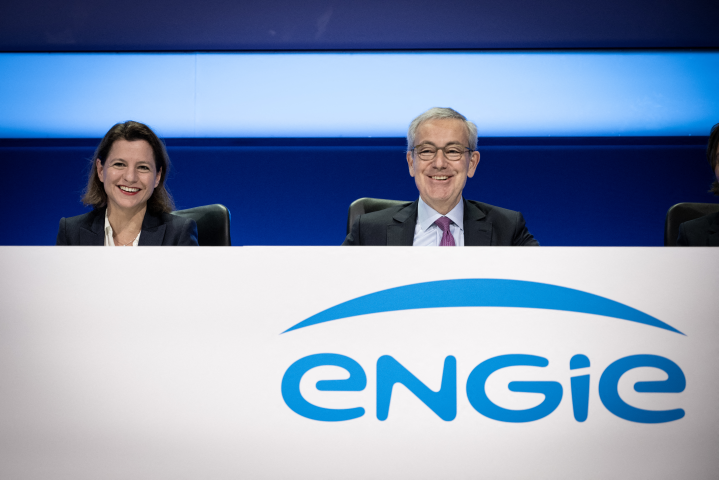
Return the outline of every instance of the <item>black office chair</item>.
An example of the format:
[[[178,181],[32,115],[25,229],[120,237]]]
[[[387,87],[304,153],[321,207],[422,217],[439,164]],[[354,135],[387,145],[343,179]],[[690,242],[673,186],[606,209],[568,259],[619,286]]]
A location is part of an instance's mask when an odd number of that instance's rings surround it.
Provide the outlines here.
[[[216,204],[175,211],[171,214],[182,217],[191,218],[196,221],[198,232],[198,242],[200,246],[231,246],[230,231],[230,211],[224,206],[219,204]]]
[[[365,197],[354,201],[350,206],[348,211],[347,234],[349,234],[352,225],[358,216],[364,214],[386,209],[394,206],[411,203],[410,201],[389,200],[385,199],[369,198]]]
[[[676,246],[676,243],[680,224],[709,214],[719,212],[719,204],[709,203],[680,203],[671,207],[668,211],[665,223],[664,246]]]

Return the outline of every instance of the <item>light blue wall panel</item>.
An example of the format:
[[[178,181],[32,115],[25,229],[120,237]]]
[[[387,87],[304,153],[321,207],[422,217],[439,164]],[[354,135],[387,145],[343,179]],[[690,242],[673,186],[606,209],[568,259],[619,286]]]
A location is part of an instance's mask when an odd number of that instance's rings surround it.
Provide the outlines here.
[[[149,124],[165,137],[325,137],[404,136],[409,120],[431,106],[452,106],[477,123],[482,136],[583,136],[706,135],[712,124],[719,122],[719,53],[651,52],[514,53],[379,53],[171,54],[0,54],[0,137],[99,137],[115,122],[133,118]]]
[[[0,137],[8,138],[47,137],[101,137],[114,123],[130,119],[143,121],[157,128],[159,134],[166,136],[192,136],[194,132],[195,55],[159,54],[1,54],[0,59]]]

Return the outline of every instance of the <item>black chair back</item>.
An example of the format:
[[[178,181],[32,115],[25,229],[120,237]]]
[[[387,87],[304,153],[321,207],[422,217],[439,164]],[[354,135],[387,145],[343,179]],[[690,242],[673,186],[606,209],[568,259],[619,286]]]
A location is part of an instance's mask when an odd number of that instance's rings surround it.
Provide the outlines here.
[[[348,210],[347,233],[348,235],[353,224],[357,217],[366,213],[370,213],[403,204],[410,203],[409,201],[391,200],[364,197],[352,202]]]
[[[680,203],[671,207],[668,211],[665,223],[664,246],[676,246],[679,228],[680,224],[709,214],[719,212],[719,204],[709,203]]]
[[[216,204],[175,211],[171,213],[178,216],[191,218],[196,221],[198,232],[198,242],[200,246],[231,246],[230,231],[230,211],[224,206],[219,204]]]

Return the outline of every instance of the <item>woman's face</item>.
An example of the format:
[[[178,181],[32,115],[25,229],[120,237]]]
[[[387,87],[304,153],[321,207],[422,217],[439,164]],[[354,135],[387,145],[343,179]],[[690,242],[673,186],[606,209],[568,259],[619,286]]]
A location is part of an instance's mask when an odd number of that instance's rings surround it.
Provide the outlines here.
[[[152,148],[145,140],[129,141],[122,139],[114,142],[103,166],[99,158],[96,162],[97,174],[103,185],[108,198],[108,207],[112,212],[116,209],[130,213],[134,213],[146,207],[147,202],[160,181],[162,171],[157,171]]]

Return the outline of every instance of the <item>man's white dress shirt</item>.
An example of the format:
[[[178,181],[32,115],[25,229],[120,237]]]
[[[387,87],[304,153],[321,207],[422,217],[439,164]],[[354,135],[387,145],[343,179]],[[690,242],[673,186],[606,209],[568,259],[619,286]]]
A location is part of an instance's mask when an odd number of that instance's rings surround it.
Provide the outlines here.
[[[414,235],[413,246],[439,246],[443,233],[440,227],[434,223],[441,215],[423,201],[420,196],[418,207],[417,221]],[[464,231],[463,226],[464,208],[463,197],[459,202],[446,216],[451,220],[450,231],[455,241],[455,246],[464,246]]]

